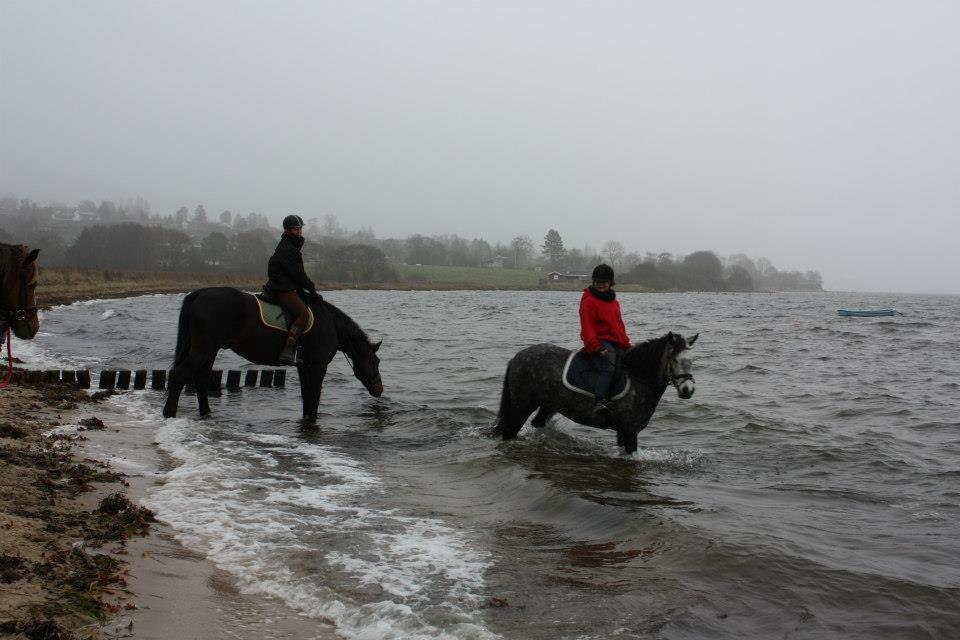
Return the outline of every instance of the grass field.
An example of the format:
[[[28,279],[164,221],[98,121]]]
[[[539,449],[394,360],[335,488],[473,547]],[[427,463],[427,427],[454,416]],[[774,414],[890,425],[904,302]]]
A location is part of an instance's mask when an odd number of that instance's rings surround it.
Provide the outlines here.
[[[580,291],[589,283],[577,281],[554,282],[547,284],[545,280],[547,273],[543,271],[483,268],[435,266],[397,265],[402,282],[388,284],[384,288],[438,289],[515,290],[565,290]],[[617,289],[624,292],[648,292],[652,289],[638,285],[628,285],[620,284]]]
[[[215,286],[231,286],[243,289],[259,289],[265,281],[264,275],[205,272],[195,273],[165,272],[146,272],[94,269],[82,269],[47,267],[40,265],[36,296],[38,306],[47,306],[68,303],[83,299],[118,297],[151,293],[168,293],[190,291],[197,288]]]

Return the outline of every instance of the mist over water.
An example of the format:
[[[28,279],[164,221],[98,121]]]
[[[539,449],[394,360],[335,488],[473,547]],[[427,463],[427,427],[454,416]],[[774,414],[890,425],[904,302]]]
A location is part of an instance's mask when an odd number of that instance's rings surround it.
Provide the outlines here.
[[[274,598],[316,620],[319,630],[349,638],[741,638],[745,637],[946,638],[960,635],[960,544],[953,532],[960,513],[960,421],[957,417],[960,347],[953,338],[960,297],[820,294],[619,294],[631,339],[637,341],[672,331],[702,334],[694,349],[697,393],[685,402],[669,389],[632,459],[619,455],[613,434],[559,420],[541,431],[527,426],[516,441],[504,443],[490,436],[507,361],[520,348],[540,341],[578,347],[577,294],[560,292],[337,292],[325,294],[382,343],[383,398],[370,398],[339,355],[327,375],[318,425],[302,426],[296,375],[288,375],[287,389],[247,389],[212,400],[213,416],[199,421],[193,396],[182,397],[180,418],[160,419],[161,395],[130,391],[108,401],[125,422],[117,428],[142,431],[142,450],[113,452],[163,472],[145,502],[178,531],[180,540],[229,572],[244,592]],[[161,368],[171,364],[180,296],[162,295],[61,306],[45,313],[37,341],[14,344],[29,366]],[[840,318],[835,309],[847,306],[895,306],[903,314],[890,318]],[[232,354],[221,353],[218,369],[244,364]]]

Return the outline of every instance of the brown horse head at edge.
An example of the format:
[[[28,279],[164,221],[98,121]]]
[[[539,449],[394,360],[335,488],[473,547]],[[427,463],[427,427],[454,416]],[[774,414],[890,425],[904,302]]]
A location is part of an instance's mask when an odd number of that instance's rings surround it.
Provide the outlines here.
[[[36,261],[39,249],[30,250],[27,245],[12,245],[0,243],[0,323],[7,325],[11,328],[15,336],[22,339],[32,339],[39,330],[40,325],[35,298],[38,270]]]

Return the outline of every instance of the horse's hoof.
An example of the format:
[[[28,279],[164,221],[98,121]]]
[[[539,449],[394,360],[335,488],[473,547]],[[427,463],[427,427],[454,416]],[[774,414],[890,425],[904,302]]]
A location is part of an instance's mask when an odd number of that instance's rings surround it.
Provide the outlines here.
[[[172,410],[164,409],[162,413],[162,414],[165,419],[168,418],[175,418],[177,413],[176,410]]]

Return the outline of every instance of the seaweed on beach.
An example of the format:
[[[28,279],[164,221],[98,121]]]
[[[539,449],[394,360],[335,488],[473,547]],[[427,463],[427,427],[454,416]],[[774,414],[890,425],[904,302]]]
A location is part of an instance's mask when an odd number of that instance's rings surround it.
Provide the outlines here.
[[[115,493],[108,496],[101,501],[95,513],[97,517],[94,522],[88,523],[88,538],[92,544],[103,544],[110,541],[124,540],[133,535],[144,535],[149,529],[150,523],[156,522],[154,514],[151,510],[134,504],[122,493]]]
[[[127,586],[123,571],[123,563],[110,555],[102,554],[87,554],[83,544],[76,544],[70,552],[61,551],[50,555],[45,562],[37,565],[32,571],[50,586],[51,597],[45,604],[31,608],[31,618],[36,623],[52,621],[61,616],[76,614],[103,622],[119,610],[118,605],[103,600],[103,594],[112,594],[111,585]]]
[[[0,554],[0,584],[8,584],[19,580],[23,575],[26,568],[26,561],[22,558],[18,556],[13,556]]]
[[[47,619],[45,620],[33,620],[23,625],[18,630],[30,640],[71,640],[77,636],[64,630],[53,620]]]
[[[21,428],[6,422],[0,424],[0,437],[19,439],[26,437],[28,435],[26,431]]]

